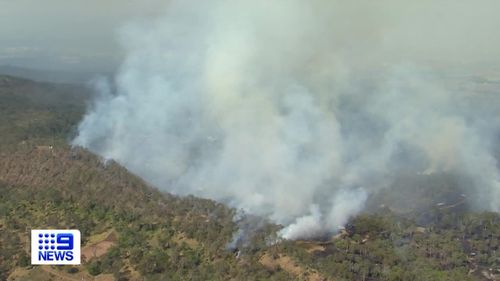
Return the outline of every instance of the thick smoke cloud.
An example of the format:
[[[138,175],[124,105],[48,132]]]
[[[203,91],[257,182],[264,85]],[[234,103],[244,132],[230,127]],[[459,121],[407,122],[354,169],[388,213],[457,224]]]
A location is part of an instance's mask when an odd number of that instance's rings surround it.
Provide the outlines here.
[[[494,48],[496,31],[491,6],[457,4],[453,1],[425,1],[409,5],[395,1],[346,1],[254,0],[210,0],[206,1],[172,1],[165,16],[158,19],[131,24],[123,29],[120,39],[128,55],[112,87],[104,81],[97,83],[100,96],[79,126],[79,134],[73,142],[121,163],[161,189],[181,195],[190,194],[214,199],[285,225],[280,235],[286,239],[312,238],[338,230],[352,216],[361,211],[369,195],[389,185],[397,173],[410,171],[415,174],[458,173],[470,179],[473,185],[463,192],[482,195],[473,199],[484,209],[500,211],[500,187],[497,160],[492,153],[498,131],[498,98],[493,90],[485,90],[464,78],[458,78],[457,64],[469,63],[496,62],[498,50]],[[479,28],[466,38],[458,31]],[[451,65],[454,72],[441,71]],[[485,0],[483,4],[498,4]]]

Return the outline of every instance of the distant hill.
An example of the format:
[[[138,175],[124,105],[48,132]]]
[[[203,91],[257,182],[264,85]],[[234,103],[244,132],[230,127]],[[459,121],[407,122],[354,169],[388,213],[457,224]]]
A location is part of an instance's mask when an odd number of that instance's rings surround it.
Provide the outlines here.
[[[72,71],[64,71],[46,70],[25,68],[16,66],[6,65],[0,65],[0,75],[8,75],[32,80],[41,82],[64,83],[83,84],[88,82],[97,76],[111,76],[111,73],[80,72]]]
[[[326,241],[279,241],[273,235],[280,227],[255,218],[234,221],[236,211],[214,201],[190,197],[180,198],[157,190],[113,161],[104,162],[97,156],[81,148],[72,148],[67,144],[84,112],[86,102],[92,94],[83,86],[41,83],[9,76],[0,76],[0,280],[309,280],[313,281],[326,280],[401,280],[427,281],[432,280],[497,280],[500,275],[500,216],[495,213],[471,213],[462,207],[461,198],[435,206],[431,203],[424,212],[427,219],[420,222],[421,212],[399,211],[389,206],[373,206],[371,214],[362,214],[351,220],[344,231]],[[82,233],[84,261],[81,266],[30,266],[29,231],[33,228],[78,228]],[[244,227],[254,223],[251,233],[245,233],[232,247],[228,247],[239,227]],[[431,183],[425,180],[417,180],[418,184],[429,185],[429,198],[436,195]],[[388,190],[387,198],[393,197]]]

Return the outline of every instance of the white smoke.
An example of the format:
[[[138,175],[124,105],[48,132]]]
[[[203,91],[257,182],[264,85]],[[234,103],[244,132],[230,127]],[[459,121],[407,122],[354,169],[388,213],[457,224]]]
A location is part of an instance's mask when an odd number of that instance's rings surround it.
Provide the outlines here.
[[[428,61],[441,57],[448,62],[457,60],[457,54],[475,54],[470,46],[459,52],[439,51],[449,45],[462,42],[454,33],[446,40],[440,37],[443,28],[428,28],[430,39],[440,48],[431,48],[429,42],[420,42],[410,49],[407,41],[399,42],[397,38],[406,38],[408,30],[419,34],[420,15],[413,15],[398,1],[361,1],[357,4],[347,4],[343,1],[261,0],[218,0],[198,1],[172,1],[164,17],[127,26],[120,35],[128,56],[116,78],[114,91],[104,82],[98,84],[101,95],[79,126],[79,134],[72,143],[86,147],[106,158],[114,159],[160,188],[181,195],[192,194],[226,202],[249,213],[266,217],[287,227],[279,233],[286,239],[310,238],[335,231],[361,210],[369,194],[390,184],[392,176],[403,168],[419,173],[459,172],[472,179],[485,196],[480,200],[487,209],[499,211],[500,187],[496,160],[491,152],[499,118],[495,110],[495,96],[449,87],[449,80],[430,67]],[[484,32],[497,32],[493,27],[473,37],[480,43]],[[485,59],[480,55],[469,55],[460,61]],[[436,11],[455,6],[437,5]],[[457,23],[448,18],[448,29]],[[478,21],[478,26],[483,27],[485,21]]]

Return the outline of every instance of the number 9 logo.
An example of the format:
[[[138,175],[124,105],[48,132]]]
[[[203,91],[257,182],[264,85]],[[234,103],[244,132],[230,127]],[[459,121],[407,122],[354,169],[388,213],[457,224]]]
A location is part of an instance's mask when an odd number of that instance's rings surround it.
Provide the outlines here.
[[[57,241],[58,247],[57,245],[57,250],[73,250],[74,247],[73,242],[73,234],[69,233],[64,233],[62,234],[57,234]]]

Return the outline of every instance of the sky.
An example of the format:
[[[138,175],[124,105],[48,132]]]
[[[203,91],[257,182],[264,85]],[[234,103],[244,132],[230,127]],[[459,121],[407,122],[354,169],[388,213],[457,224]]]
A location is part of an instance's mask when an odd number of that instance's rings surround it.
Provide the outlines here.
[[[0,0],[0,65],[7,64],[31,68],[42,69],[82,71],[105,71],[114,69],[122,59],[123,53],[117,42],[117,30],[126,23],[138,19],[155,17],[164,10],[167,0],[43,0]]]
[[[0,65],[10,64],[29,68],[78,71],[113,70],[119,65],[125,55],[117,40],[120,27],[135,20],[146,20],[159,17],[166,12],[169,0],[19,0],[0,0]],[[421,57],[432,61],[445,60],[455,63],[499,64],[500,59],[500,20],[496,13],[500,8],[500,2],[496,0],[488,0],[474,1],[470,0],[404,1],[383,0],[379,1],[359,1],[346,4],[333,16],[351,15],[342,23],[354,26],[346,30],[358,36],[365,26],[384,26],[384,37],[382,41],[391,53],[401,53],[413,59]],[[380,36],[369,29],[366,35],[368,45],[372,36]],[[395,45],[398,49],[392,50]]]

